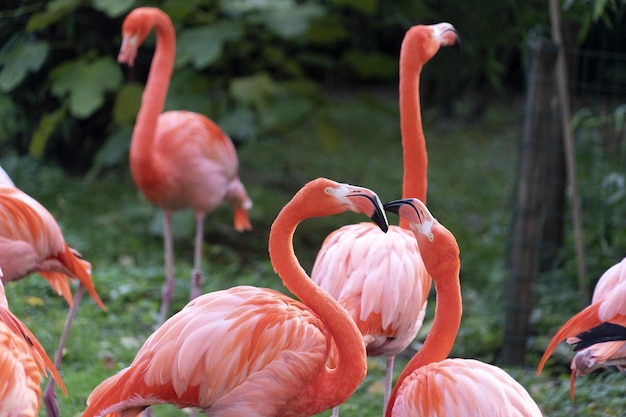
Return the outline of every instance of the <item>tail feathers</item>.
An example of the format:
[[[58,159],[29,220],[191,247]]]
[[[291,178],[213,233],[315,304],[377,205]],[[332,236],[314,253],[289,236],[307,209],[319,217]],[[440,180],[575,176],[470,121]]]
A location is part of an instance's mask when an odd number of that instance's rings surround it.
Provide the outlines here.
[[[11,312],[8,309],[0,308],[0,320],[4,323],[16,334],[22,336],[27,343],[32,347],[35,355],[33,356],[38,364],[40,372],[44,375],[46,375],[46,369],[48,369],[55,380],[58,384],[65,396],[67,396],[67,390],[63,381],[55,366],[45,351],[45,350],[33,333]]]
[[[65,299],[69,306],[71,306],[73,300],[70,287],[68,278],[64,273],[51,271],[39,271],[38,273],[47,280],[50,285],[55,292],[60,295]]]
[[[116,374],[100,383],[92,392],[87,399],[87,409],[83,412],[82,417],[96,417],[100,416],[111,417],[131,417],[138,416],[148,405],[141,401],[140,394],[136,393],[141,390],[140,383],[136,382],[135,375],[141,374],[136,367],[123,369]]]
[[[578,351],[598,343],[616,341],[622,341],[626,340],[626,327],[617,324],[609,323],[603,323],[598,326],[577,335],[577,341],[575,342],[574,351]]]
[[[88,262],[78,257],[76,252],[74,251],[65,244],[65,250],[57,256],[58,258],[79,281],[85,287],[92,298],[101,309],[106,310],[106,309],[95,289],[92,279],[91,272],[91,264]]]
[[[234,213],[234,227],[236,231],[240,232],[252,230],[252,226],[250,222],[247,210],[243,208],[235,208]]]
[[[537,375],[540,374],[545,364],[556,348],[559,343],[569,337],[577,336],[582,333],[602,324],[600,320],[598,312],[600,307],[600,303],[594,303],[583,310],[574,316],[569,320],[559,329],[550,342],[546,350],[541,359],[537,369]]]

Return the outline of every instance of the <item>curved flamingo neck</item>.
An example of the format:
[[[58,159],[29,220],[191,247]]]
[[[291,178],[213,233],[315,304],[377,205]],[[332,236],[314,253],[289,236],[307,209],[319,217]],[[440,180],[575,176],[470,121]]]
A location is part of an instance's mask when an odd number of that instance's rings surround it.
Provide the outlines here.
[[[418,38],[408,33],[402,44],[400,56],[400,81],[399,85],[400,105],[400,118],[403,154],[403,163],[404,169],[402,187],[402,198],[408,198],[415,197],[426,203],[427,185],[427,174],[428,162],[426,144],[422,124],[419,89],[421,71],[426,60],[422,58],[421,49]],[[400,227],[408,229],[408,223],[406,219],[400,218]]]
[[[158,11],[151,16],[156,34],[156,46],[144,92],[142,96],[142,101],[133,132],[130,150],[130,159],[131,171],[137,183],[141,185],[144,181],[159,182],[159,178],[166,174],[160,170],[160,164],[154,162],[155,153],[149,151],[153,144],[157,125],[157,121],[164,107],[174,63],[175,53],[175,32],[171,21],[165,13]]]
[[[311,385],[308,397],[304,392],[300,401],[311,415],[324,411],[347,400],[365,377],[367,366],[365,349],[361,335],[349,315],[330,295],[314,284],[297,260],[293,247],[293,236],[298,223],[309,217],[301,210],[303,202],[296,197],[282,209],[272,226],[269,238],[269,253],[272,264],[276,272],[281,278],[285,286],[317,315],[323,321],[333,338],[337,349],[337,366],[333,369],[324,366],[319,378]]]
[[[448,230],[437,224],[433,229],[434,239],[437,243],[428,242],[424,235],[419,235],[418,242],[424,263],[435,284],[436,294],[436,306],[433,324],[429,333],[422,347],[411,359],[398,378],[388,404],[386,416],[390,417],[392,408],[399,390],[406,378],[410,376],[414,371],[428,364],[446,359],[452,348],[460,325],[462,313],[462,300],[459,276],[460,272],[460,264],[459,251],[456,240]]]

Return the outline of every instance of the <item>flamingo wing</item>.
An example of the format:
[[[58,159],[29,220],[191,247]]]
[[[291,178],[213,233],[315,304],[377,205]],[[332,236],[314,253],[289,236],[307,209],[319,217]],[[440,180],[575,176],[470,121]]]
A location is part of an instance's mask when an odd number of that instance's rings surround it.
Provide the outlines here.
[[[414,235],[409,231],[392,225],[387,233],[382,233],[373,223],[361,223],[354,225],[347,225],[331,233],[325,240],[318,254],[311,276],[314,282],[331,294],[351,315],[364,336],[370,354],[394,355],[405,349],[408,344],[414,339],[423,321],[431,280],[424,267]]]
[[[304,388],[326,365],[329,346],[328,335],[321,321],[301,304],[275,291],[244,286],[203,295],[190,302],[186,307],[163,324],[143,345],[131,365],[96,387],[89,397],[85,417],[129,409],[140,409],[152,404],[171,403],[181,406],[193,406],[208,410],[215,416],[238,410],[243,415],[280,415],[289,402],[301,395]]]
[[[492,417],[496,416],[519,417],[541,417],[542,413],[534,401],[523,387],[508,374],[500,368],[471,359],[447,359],[443,361],[431,363],[415,371],[401,384],[391,417],[406,417],[410,416],[431,417],[455,416],[476,417]]]

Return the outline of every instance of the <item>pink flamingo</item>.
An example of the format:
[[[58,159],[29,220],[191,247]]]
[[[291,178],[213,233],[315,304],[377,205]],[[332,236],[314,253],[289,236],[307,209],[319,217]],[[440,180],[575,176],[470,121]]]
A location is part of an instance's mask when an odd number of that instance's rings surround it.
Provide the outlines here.
[[[459,247],[452,233],[439,223],[419,199],[410,198],[387,203],[384,209],[397,213],[409,222],[409,226],[415,235],[425,267],[434,281],[437,294],[435,318],[431,329],[422,348],[414,355],[400,375],[391,396],[386,412],[386,417],[409,417],[428,416],[433,417],[456,416],[474,417],[511,416],[542,417],[540,409],[523,387],[500,368],[471,359],[446,359],[454,343],[460,324],[462,309],[461,291],[459,278],[460,270]]]
[[[431,281],[425,269],[413,234],[407,230],[406,222],[401,219],[400,226],[391,226],[388,234],[381,233],[370,223],[347,225],[331,233],[322,244],[311,273],[312,279],[335,298],[346,308],[357,324],[365,340],[368,356],[386,356],[386,370],[384,404],[386,408],[392,382],[394,358],[414,340],[423,322]],[[441,46],[458,44],[458,35],[453,26],[447,22],[434,25],[418,25],[408,29],[402,44],[400,58],[400,108],[402,141],[404,160],[403,197],[416,196],[425,201],[427,190],[427,153],[421,119],[419,93],[420,74],[424,64],[434,56]],[[338,416],[338,409],[333,411],[333,415]]]
[[[205,294],[189,302],[186,307],[169,319],[148,338],[129,367],[101,383],[89,396],[83,417],[91,417],[111,413],[128,417],[136,415],[152,404],[170,403],[182,407],[197,407],[210,416],[312,416],[345,401],[356,389],[366,375],[366,354],[360,333],[348,314],[331,296],[310,281],[294,254],[292,239],[297,225],[305,219],[351,211],[368,215],[384,230],[388,227],[378,196],[370,190],[320,178],[307,183],[281,211],[272,225],[269,240],[269,253],[272,264],[285,285],[301,302],[270,289],[242,286]],[[339,360],[335,369],[329,369],[327,363],[332,339],[335,343]]]
[[[51,213],[37,201],[17,188],[6,183],[0,185],[0,266],[4,270],[3,282],[18,280],[36,272],[45,278],[56,292],[64,297],[70,306],[64,327],[55,356],[54,364],[59,369],[63,353],[73,319],[76,313],[85,287],[99,308],[106,309],[95,290],[91,275],[91,264],[80,258],[78,252],[68,246],[57,223]],[[53,378],[45,389],[44,398],[48,415],[59,416]],[[80,284],[72,299],[69,282],[77,278]]]
[[[570,394],[574,401],[575,377],[585,375],[599,368],[616,366],[623,372],[626,364],[626,257],[605,272],[597,282],[592,299],[591,305],[574,316],[559,329],[550,342],[538,366],[537,374],[540,374],[548,359],[561,341],[565,340],[569,343],[575,345],[574,350],[577,351],[571,363]]]
[[[59,384],[64,394],[68,395],[65,386],[56,368],[35,336],[9,309],[2,280],[0,282],[0,416],[11,416],[35,417],[39,414],[41,391],[41,378],[47,374],[46,369],[50,371],[51,375]],[[4,277],[0,268],[0,278]]]
[[[146,198],[162,209],[164,218],[165,284],[163,288],[159,325],[167,316],[174,287],[173,252],[173,239],[171,227],[172,212],[190,207],[195,213],[196,223],[194,261],[192,280],[191,300],[201,293],[202,270],[201,265],[204,217],[224,201],[228,202],[234,209],[234,227],[238,232],[251,229],[247,211],[253,206],[238,176],[238,160],[235,148],[229,137],[213,122],[202,115],[186,111],[170,111],[162,113],[173,67],[175,52],[175,32],[171,21],[165,13],[156,8],[142,7],[133,10],[125,19],[122,29],[123,40],[117,61],[133,66],[138,48],[153,28],[156,32],[157,43],[141,105],[134,128],[130,150],[130,168],[135,183]]]

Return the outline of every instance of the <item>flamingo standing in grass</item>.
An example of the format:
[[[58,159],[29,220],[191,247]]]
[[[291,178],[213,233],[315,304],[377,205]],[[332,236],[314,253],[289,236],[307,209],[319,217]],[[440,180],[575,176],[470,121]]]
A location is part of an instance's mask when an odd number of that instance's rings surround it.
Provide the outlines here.
[[[105,308],[95,289],[91,275],[91,264],[81,258],[77,252],[68,246],[57,223],[51,213],[37,201],[14,186],[6,183],[0,184],[0,267],[4,270],[3,282],[18,280],[36,272],[45,278],[50,284],[54,291],[63,296],[70,306],[64,327],[55,356],[54,364],[59,369],[71,325],[85,288],[100,308]],[[59,416],[58,405],[54,390],[54,380],[50,380],[44,395],[48,415]],[[80,284],[73,298],[69,284],[70,280],[77,279]]]
[[[41,396],[41,377],[46,375],[46,369],[50,371],[51,375],[59,384],[64,394],[68,395],[65,386],[56,368],[35,336],[9,309],[2,281],[0,279],[0,415],[7,416],[36,417],[39,412]],[[0,268],[0,278],[4,277]]]
[[[270,289],[242,286],[205,294],[189,302],[186,307],[169,319],[148,338],[129,367],[101,383],[89,396],[83,417],[94,417],[113,412],[128,417],[137,415],[150,405],[168,403],[183,407],[199,407],[208,416],[310,416],[331,408],[348,399],[366,375],[366,354],[361,335],[347,312],[329,295],[311,281],[295,257],[292,241],[296,226],[305,219],[351,211],[368,215],[385,231],[388,225],[377,194],[369,190],[320,178],[305,185],[279,213],[271,228],[269,240],[270,261],[285,285],[301,302]],[[338,360],[333,370],[327,366],[332,341],[335,345]]]
[[[585,375],[599,368],[617,366],[623,373],[626,365],[626,257],[605,272],[597,282],[592,299],[591,305],[584,309],[569,320],[559,329],[550,342],[538,366],[537,374],[540,374],[548,359],[561,341],[565,340],[569,343],[575,345],[574,350],[577,351],[571,363],[570,393],[573,401],[574,397],[575,377]]]
[[[446,359],[454,343],[461,322],[462,306],[459,276],[460,272],[459,247],[453,235],[435,219],[419,199],[410,198],[387,203],[384,209],[397,213],[409,222],[409,226],[415,235],[425,267],[433,280],[437,294],[435,317],[432,327],[421,349],[414,355],[400,375],[392,392],[386,412],[386,417],[440,417],[449,416],[482,417],[504,416],[511,417],[542,417],[540,409],[523,387],[500,368],[472,359]]]
[[[407,228],[407,224],[401,220],[400,226],[391,226],[388,234],[383,234],[369,223],[345,226],[331,233],[322,244],[311,273],[312,279],[335,298],[348,310],[362,333],[369,356],[385,356],[387,360],[384,401],[384,409],[387,403],[392,383],[394,358],[414,340],[423,322],[431,281],[422,263],[414,236]],[[427,190],[427,153],[421,119],[419,93],[420,74],[424,64],[434,56],[441,46],[458,44],[458,35],[453,26],[447,22],[434,25],[418,25],[408,29],[402,44],[400,58],[400,109],[402,140],[404,160],[403,197],[416,196],[425,202]],[[332,414],[338,415],[338,408]]]
[[[162,209],[164,221],[165,283],[163,288],[159,325],[166,319],[174,287],[173,250],[173,239],[171,227],[172,212],[190,207],[195,213],[196,222],[194,264],[190,299],[200,296],[202,278],[201,265],[204,217],[225,200],[235,209],[234,226],[238,232],[251,229],[247,211],[253,206],[238,176],[238,158],[232,141],[215,123],[202,115],[187,111],[163,111],[175,57],[175,32],[170,18],[158,8],[141,7],[134,10],[126,17],[122,29],[123,40],[117,62],[133,65],[137,50],[153,28],[156,32],[156,48],[133,133],[130,150],[130,168],[135,183],[146,198]]]

